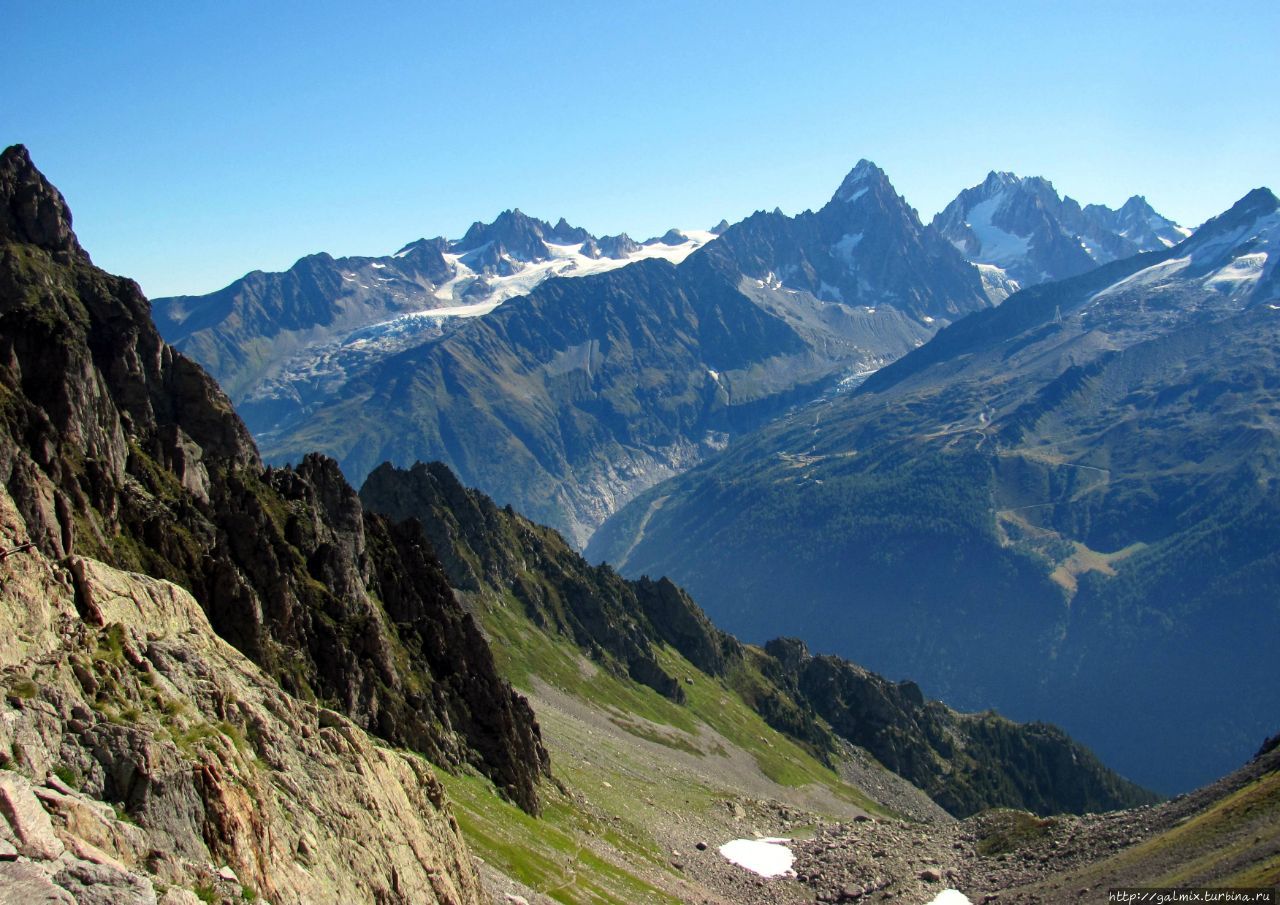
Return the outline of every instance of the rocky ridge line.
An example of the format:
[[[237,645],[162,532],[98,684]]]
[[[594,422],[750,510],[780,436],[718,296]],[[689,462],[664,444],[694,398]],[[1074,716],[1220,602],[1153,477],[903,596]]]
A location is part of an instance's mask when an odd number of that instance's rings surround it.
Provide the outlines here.
[[[39,549],[54,560],[76,553],[175,582],[193,593],[216,631],[252,659],[294,696],[338,710],[375,735],[450,765],[469,762],[493,778],[502,791],[530,811],[538,810],[537,783],[550,769],[532,710],[496,673],[492,656],[471,617],[458,606],[419,528],[367,514],[333,462],[314,456],[289,469],[264,469],[252,440],[225,396],[203,370],[161,341],[137,284],[97,270],[76,243],[65,201],[34,167],[25,149],[15,145],[0,156],[0,461],[0,482],[7,488]]]

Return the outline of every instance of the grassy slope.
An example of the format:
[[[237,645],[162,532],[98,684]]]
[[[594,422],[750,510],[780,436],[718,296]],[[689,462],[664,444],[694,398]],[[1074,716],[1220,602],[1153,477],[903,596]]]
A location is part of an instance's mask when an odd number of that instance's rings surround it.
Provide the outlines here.
[[[531,889],[565,903],[680,901],[689,888],[682,871],[670,865],[669,852],[676,844],[691,845],[691,832],[715,845],[757,829],[750,820],[735,819],[729,802],[769,799],[811,816],[798,821],[792,831],[803,831],[804,819],[847,818],[863,811],[885,812],[806,750],[768,726],[745,702],[742,691],[764,683],[751,657],[723,680],[709,677],[668,647],[660,651],[661,666],[681,681],[688,700],[678,705],[647,687],[596,667],[568,640],[542,632],[527,619],[519,602],[476,602],[476,612],[489,635],[502,672],[533,700],[561,790],[547,789],[545,817],[535,821],[499,799],[487,782],[479,777],[445,777],[445,784],[469,844],[490,866]]]
[[[1273,752],[1241,771],[1204,790],[1165,806],[1173,813],[1164,829],[1142,842],[1044,884],[1019,891],[1042,901],[1055,901],[1077,889],[1087,887],[1096,890],[1119,887],[1174,888],[1203,887],[1274,887],[1280,884],[1280,757]]]

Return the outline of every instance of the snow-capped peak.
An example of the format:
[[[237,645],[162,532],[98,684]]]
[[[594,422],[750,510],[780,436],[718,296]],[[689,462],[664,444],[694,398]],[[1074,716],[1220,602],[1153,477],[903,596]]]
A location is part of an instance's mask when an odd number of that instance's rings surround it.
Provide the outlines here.
[[[1206,222],[1181,247],[1195,258],[1224,253],[1233,257],[1240,253],[1253,250],[1261,244],[1274,254],[1280,235],[1280,201],[1268,188],[1259,188],[1251,191],[1224,213]]]
[[[1080,274],[1098,265],[1146,251],[1162,250],[1183,240],[1190,232],[1156,213],[1142,198],[1134,196],[1118,211],[1094,203],[1083,207],[1070,197],[1062,197],[1046,177],[1021,177],[1009,172],[991,171],[982,183],[962,191],[934,220],[932,225],[973,263],[997,266],[1024,286]]]

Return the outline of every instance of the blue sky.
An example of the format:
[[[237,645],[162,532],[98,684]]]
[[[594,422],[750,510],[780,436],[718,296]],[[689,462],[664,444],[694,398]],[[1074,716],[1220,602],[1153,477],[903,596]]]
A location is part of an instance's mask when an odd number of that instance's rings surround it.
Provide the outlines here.
[[[102,267],[137,278],[149,295],[212,291],[251,269],[283,269],[306,253],[382,254],[422,235],[460,236],[471,222],[512,206],[551,220],[562,216],[599,234],[626,231],[641,239],[672,226],[699,227],[777,206],[790,213],[823,204],[859,157],[874,159],[925,219],[993,168],[1046,177],[1079,201],[1119,205],[1129,194],[1144,194],[1157,209],[1188,225],[1199,224],[1259,184],[1280,188],[1280,64],[1280,4],[1227,2],[812,3],[712,2],[604,4],[232,2],[197,4],[0,1],[5,27],[5,78],[0,80],[0,144],[22,142],[69,199],[82,242]]]

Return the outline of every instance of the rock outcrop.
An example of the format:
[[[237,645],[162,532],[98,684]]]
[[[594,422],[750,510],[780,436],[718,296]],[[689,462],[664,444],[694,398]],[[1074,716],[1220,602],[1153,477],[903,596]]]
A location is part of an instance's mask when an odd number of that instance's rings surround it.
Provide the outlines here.
[[[274,680],[214,633],[202,608],[186,591],[170,583],[76,556],[57,562],[34,549],[2,561],[0,636],[18,641],[0,646],[0,897],[0,901],[184,905],[198,901],[332,902],[479,905],[483,898],[475,868],[431,767],[417,754],[385,748],[341,713],[285,694]],[[0,489],[0,542],[7,550],[28,539],[25,522],[6,490]]]
[[[526,810],[538,810],[537,782],[550,768],[531,709],[497,674],[490,652],[470,616],[459,607],[420,530],[366,513],[332,461],[310,456],[296,468],[264,469],[250,436],[220,389],[199,367],[162,342],[150,318],[148,303],[135,283],[97,270],[76,243],[67,206],[19,146],[0,156],[0,412],[0,476],[37,548],[54,561],[75,553],[174,582],[193,594],[215,630],[296,697],[338,711],[378,737],[445,763],[472,763]]]

